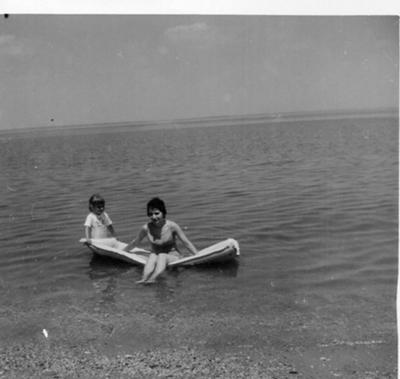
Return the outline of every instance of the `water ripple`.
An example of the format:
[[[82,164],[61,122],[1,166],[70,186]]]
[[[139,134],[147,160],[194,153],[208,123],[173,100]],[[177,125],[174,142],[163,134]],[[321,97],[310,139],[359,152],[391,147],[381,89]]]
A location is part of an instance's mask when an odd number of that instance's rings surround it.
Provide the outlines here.
[[[0,272],[3,281],[11,285],[55,286],[61,289],[65,283],[86,285],[92,281],[113,278],[127,290],[133,291],[129,277],[139,275],[139,270],[112,261],[96,262],[86,248],[77,242],[83,233],[83,221],[88,211],[87,200],[92,193],[99,192],[105,197],[107,210],[121,239],[129,240],[146,220],[145,204],[151,196],[161,196],[166,200],[169,216],[183,226],[190,239],[200,248],[228,237],[237,238],[241,244],[242,256],[239,270],[191,270],[192,281],[200,287],[220,278],[218,273],[225,273],[224,279],[235,278],[236,288],[244,297],[249,289],[253,292],[255,302],[265,297],[265,282],[285,283],[285,290],[292,293],[312,288],[313,293],[323,294],[326,289],[353,294],[365,287],[389,288],[396,279],[397,261],[397,130],[394,121],[361,119],[349,125],[344,121],[288,123],[163,130],[150,129],[79,131],[50,135],[23,135],[3,140],[0,154],[1,186],[0,218],[2,225],[0,239],[2,244]],[[369,139],[363,138],[363,132],[368,129]],[[184,291],[177,283],[174,292]],[[241,290],[238,282],[246,283]]]

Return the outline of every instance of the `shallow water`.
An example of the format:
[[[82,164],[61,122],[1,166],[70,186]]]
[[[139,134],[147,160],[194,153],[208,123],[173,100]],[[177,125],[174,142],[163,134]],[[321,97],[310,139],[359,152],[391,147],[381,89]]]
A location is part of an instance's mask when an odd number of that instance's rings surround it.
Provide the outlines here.
[[[300,312],[324,323],[337,322],[345,313],[355,324],[365,324],[374,317],[389,324],[392,331],[395,321],[395,294],[397,274],[398,150],[398,119],[382,117],[281,122],[214,126],[209,127],[129,128],[124,127],[68,129],[53,132],[2,133],[0,140],[0,218],[1,222],[0,287],[7,296],[3,305],[28,304],[39,298],[53,308],[73,297],[75,303],[105,309],[111,312],[123,304],[138,312],[162,317],[199,312],[221,314],[226,312],[239,318],[249,313],[271,320],[286,312]],[[242,255],[239,264],[185,269],[167,273],[157,287],[144,287],[133,284],[141,277],[139,268],[115,261],[93,257],[87,248],[77,242],[83,235],[83,224],[87,211],[87,199],[97,191],[106,198],[106,209],[121,240],[129,241],[146,220],[145,205],[152,196],[160,196],[166,201],[169,218],[179,223],[196,246],[201,248],[229,237],[239,240]],[[325,306],[336,303],[337,314],[323,312]]]

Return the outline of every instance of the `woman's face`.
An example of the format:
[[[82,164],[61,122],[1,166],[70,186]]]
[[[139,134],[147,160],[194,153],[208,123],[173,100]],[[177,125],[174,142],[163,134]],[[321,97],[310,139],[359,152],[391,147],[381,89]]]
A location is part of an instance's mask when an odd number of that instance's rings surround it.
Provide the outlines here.
[[[155,208],[150,208],[148,212],[148,215],[152,223],[156,225],[160,223],[164,220],[164,216],[162,212],[159,209]]]

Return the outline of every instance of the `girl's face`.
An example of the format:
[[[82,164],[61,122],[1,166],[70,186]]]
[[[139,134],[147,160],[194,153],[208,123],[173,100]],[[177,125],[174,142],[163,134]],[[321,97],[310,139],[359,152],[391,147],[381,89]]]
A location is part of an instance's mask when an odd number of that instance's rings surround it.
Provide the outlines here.
[[[99,202],[100,203],[96,203],[92,204],[92,208],[94,213],[99,216],[100,215],[104,212],[105,205],[104,204]]]
[[[150,208],[148,212],[148,215],[150,219],[153,224],[157,225],[163,222],[164,218],[164,216],[162,212],[159,209],[155,208]]]

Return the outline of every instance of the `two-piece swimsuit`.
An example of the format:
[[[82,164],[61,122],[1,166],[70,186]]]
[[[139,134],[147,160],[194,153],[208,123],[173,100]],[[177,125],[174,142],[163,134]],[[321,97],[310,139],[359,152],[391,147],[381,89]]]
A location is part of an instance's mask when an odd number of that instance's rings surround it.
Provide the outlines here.
[[[150,229],[151,227],[149,222],[146,226],[147,236],[151,244],[151,248],[152,252],[158,255],[162,253],[169,254],[180,257],[180,254],[176,244],[176,237],[175,232],[171,231],[171,227],[170,223],[167,219],[165,223],[161,229],[161,234],[159,237],[155,237],[151,233]]]

